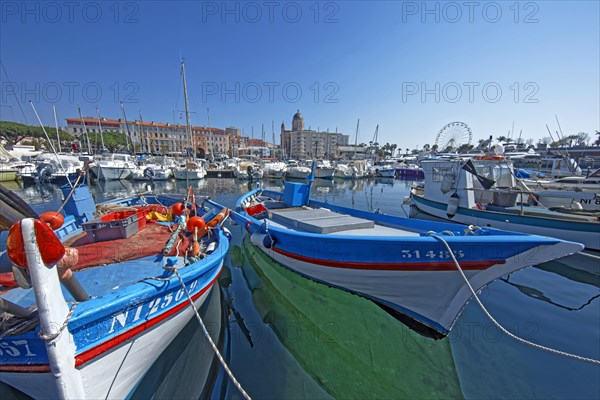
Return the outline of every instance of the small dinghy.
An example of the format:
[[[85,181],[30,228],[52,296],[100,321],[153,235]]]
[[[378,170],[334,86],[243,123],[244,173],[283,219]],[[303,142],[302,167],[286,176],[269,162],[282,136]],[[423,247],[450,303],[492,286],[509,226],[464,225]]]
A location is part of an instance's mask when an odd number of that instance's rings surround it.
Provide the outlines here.
[[[222,270],[224,258],[229,248],[229,234],[221,225],[227,217],[228,209],[205,211],[191,192],[184,199],[157,195],[142,195],[96,206],[86,186],[64,187],[64,214],[46,212],[39,217],[2,187],[2,210],[13,210],[0,220],[3,229],[11,228],[0,249],[10,260],[0,276],[0,380],[34,398],[71,398],[75,399],[128,398],[155,361],[192,318],[208,296]]]
[[[232,219],[244,226],[251,236],[252,243],[280,264],[311,279],[369,298],[427,335],[441,337],[448,334],[464,306],[472,296],[465,278],[476,291],[498,278],[523,268],[576,253],[583,248],[582,244],[546,237],[477,227],[410,219],[346,208],[309,199],[310,184],[287,182],[283,193],[258,189],[248,192],[237,201],[237,212],[231,212]]]

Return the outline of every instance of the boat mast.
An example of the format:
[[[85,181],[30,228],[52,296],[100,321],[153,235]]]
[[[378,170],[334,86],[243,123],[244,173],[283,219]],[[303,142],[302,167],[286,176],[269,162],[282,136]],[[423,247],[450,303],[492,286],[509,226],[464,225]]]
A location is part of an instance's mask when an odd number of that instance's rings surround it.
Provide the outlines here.
[[[378,131],[379,125],[377,125],[376,128],[374,135],[373,141],[373,145],[375,148],[375,154],[374,161],[377,162],[378,160],[379,153],[378,152]]]
[[[97,106],[96,108],[98,121],[100,134],[101,139],[102,151],[103,153],[105,150],[105,145],[103,137],[103,131],[101,125],[101,120],[99,110]]]
[[[54,104],[53,106],[53,111],[55,122],[56,131],[57,137],[57,141],[59,152],[60,153],[62,152],[60,138],[58,125],[57,118],[56,110]]]
[[[196,159],[196,149],[194,145],[191,126],[190,121],[190,116],[188,100],[187,91],[187,85],[183,57],[181,60],[181,67],[183,79],[183,88],[185,105],[186,119],[186,128],[188,132],[188,136],[190,145],[193,149],[193,158]]]
[[[148,137],[148,134],[147,129],[144,133],[142,114],[141,116],[141,110],[139,110],[140,131],[142,146],[142,153],[144,150],[144,145],[146,149],[146,152],[151,153]]]
[[[272,157],[275,158],[275,141],[274,124],[274,120],[272,120],[272,146],[273,150]]]
[[[130,153],[131,154],[135,155],[135,145],[133,142],[132,138],[130,137],[130,133],[128,127],[128,123],[127,118],[126,116],[123,102],[121,102],[121,108],[123,116],[124,122],[125,122],[126,136],[127,147]],[[130,143],[130,141],[133,148],[133,153],[131,152]]]
[[[83,126],[85,136],[87,140],[88,151],[91,156],[92,154],[91,147],[89,139],[89,135],[84,121],[81,112],[79,105],[78,107],[78,111],[81,122]]]
[[[211,151],[211,162],[214,161],[214,141],[212,137],[211,126],[210,119],[210,115],[209,108],[207,108],[207,114],[208,128],[209,136],[208,138],[211,143],[211,147],[210,145]]]
[[[354,153],[353,158],[354,159],[356,159],[357,144],[357,140],[359,129],[359,125],[360,119],[358,119],[357,122],[355,137]]]

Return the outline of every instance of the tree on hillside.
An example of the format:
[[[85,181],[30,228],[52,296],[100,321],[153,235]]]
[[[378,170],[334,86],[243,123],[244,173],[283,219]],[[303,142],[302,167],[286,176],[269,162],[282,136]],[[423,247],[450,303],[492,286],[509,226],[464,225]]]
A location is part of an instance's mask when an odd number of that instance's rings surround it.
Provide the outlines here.
[[[10,144],[16,144],[25,138],[29,137],[45,139],[44,131],[38,126],[33,126],[7,121],[0,121],[0,136],[4,136]],[[73,140],[73,136],[61,129],[59,129],[59,136],[61,141],[69,141]],[[44,128],[50,137],[50,139],[55,139],[56,131],[54,127],[46,127]]]

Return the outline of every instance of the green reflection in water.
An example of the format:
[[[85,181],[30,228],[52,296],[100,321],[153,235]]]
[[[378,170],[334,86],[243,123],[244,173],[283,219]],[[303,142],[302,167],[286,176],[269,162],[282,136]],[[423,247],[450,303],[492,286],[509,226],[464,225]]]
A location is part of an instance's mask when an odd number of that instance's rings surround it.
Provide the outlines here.
[[[269,325],[282,343],[307,373],[329,394],[335,398],[461,398],[462,394],[448,339],[436,341],[421,336],[396,320],[369,300],[307,279],[277,264],[250,243],[247,236],[240,247],[236,246],[231,253],[234,264],[241,265],[255,306],[265,323]],[[295,397],[295,393],[288,393],[289,397]]]

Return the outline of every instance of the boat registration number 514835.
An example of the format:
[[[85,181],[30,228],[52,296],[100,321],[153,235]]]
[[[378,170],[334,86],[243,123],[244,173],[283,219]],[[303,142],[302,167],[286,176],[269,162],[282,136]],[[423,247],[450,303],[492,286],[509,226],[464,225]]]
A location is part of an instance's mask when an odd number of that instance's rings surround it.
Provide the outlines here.
[[[418,250],[402,249],[401,254],[403,259],[419,259],[423,258],[434,259],[450,259],[451,257],[450,253],[446,250],[423,250],[425,251]],[[464,253],[463,250],[454,250],[453,253],[456,258],[459,259],[464,257]]]

